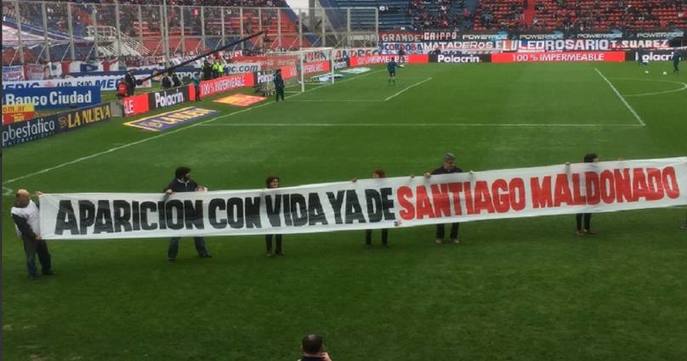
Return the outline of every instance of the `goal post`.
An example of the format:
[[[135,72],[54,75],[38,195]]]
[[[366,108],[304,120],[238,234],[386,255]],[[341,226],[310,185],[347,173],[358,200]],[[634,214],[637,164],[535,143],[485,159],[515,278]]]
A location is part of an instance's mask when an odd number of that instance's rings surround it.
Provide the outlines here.
[[[277,52],[271,52],[264,55],[269,59],[272,59],[271,63],[275,65],[271,68],[278,68],[282,69],[282,75],[288,87],[297,87],[300,92],[305,92],[308,86],[318,84],[334,84],[336,76],[334,72],[335,61],[334,56],[334,48],[328,48],[304,48],[300,50]]]

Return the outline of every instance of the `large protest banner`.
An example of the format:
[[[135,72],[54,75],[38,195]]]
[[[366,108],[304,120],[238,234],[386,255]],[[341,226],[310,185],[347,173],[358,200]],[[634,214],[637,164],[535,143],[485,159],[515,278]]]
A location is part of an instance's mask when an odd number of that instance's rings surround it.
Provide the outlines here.
[[[286,233],[302,233],[416,226],[441,223],[579,213],[592,213],[687,205],[687,157],[676,158],[575,164],[419,177],[402,177],[329,183],[274,189],[178,193],[165,198],[163,194],[95,193],[71,194],[47,194],[40,197],[41,236],[45,239],[86,239],[265,234]]]

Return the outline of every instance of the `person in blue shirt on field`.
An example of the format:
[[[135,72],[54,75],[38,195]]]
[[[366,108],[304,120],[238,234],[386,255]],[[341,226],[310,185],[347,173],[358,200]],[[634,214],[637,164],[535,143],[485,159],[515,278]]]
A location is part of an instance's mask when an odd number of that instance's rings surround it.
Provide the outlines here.
[[[390,61],[387,64],[387,69],[389,74],[389,78],[388,83],[391,84],[391,83],[396,84],[396,69],[398,65],[395,61],[395,57],[392,57]]]

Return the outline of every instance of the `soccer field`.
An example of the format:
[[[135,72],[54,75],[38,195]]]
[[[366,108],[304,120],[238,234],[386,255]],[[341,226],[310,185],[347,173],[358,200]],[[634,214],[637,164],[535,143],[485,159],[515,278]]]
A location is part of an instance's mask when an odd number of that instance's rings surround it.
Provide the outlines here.
[[[456,153],[458,167],[474,171],[580,162],[585,153],[596,152],[605,160],[687,156],[687,74],[673,75],[669,63],[652,63],[647,74],[636,64],[579,64],[526,64],[414,65],[399,69],[397,84],[389,85],[383,66],[330,85],[309,86],[305,93],[289,93],[285,103],[266,102],[251,108],[238,108],[206,100],[192,105],[220,111],[219,115],[159,134],[125,126],[122,118],[3,151],[3,348],[7,360],[296,360],[299,356],[299,341],[305,333],[322,333],[334,361],[369,359],[389,361],[442,360],[683,360],[687,352],[687,232],[678,229],[687,210],[678,208],[597,214],[591,220],[596,236],[576,237],[573,215],[464,223],[461,245],[434,245],[434,226],[390,230],[390,249],[381,248],[376,231],[372,249],[365,249],[362,231],[284,236],[285,257],[265,258],[263,236],[207,238],[212,259],[198,259],[191,239],[183,239],[177,263],[166,262],[167,239],[48,242],[57,276],[27,280],[21,241],[17,240],[9,213],[13,191],[21,187],[47,192],[161,192],[179,165],[191,166],[193,178],[211,190],[262,188],[267,175],[279,175],[283,186],[367,178],[375,168],[383,168],[389,176],[418,175],[439,166],[444,152]]]

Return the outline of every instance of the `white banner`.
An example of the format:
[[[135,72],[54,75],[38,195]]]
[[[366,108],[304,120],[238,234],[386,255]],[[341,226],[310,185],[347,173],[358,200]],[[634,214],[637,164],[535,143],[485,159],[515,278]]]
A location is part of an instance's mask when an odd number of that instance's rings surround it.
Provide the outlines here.
[[[37,88],[59,87],[94,86],[99,86],[102,91],[112,91],[116,90],[117,85],[124,76],[122,75],[109,75],[105,76],[88,76],[71,78],[44,80],[36,80],[13,82],[3,82],[3,89]],[[150,88],[152,85],[150,80],[146,80],[141,85],[137,85],[137,88]],[[148,76],[147,74],[134,75],[138,79],[142,79]]]
[[[10,81],[22,81],[24,78],[24,71],[22,65],[17,65],[13,66],[2,66],[2,79],[3,83]]]
[[[304,233],[367,229],[408,227],[432,224],[493,219],[581,213],[591,213],[687,205],[687,157],[663,159],[587,163],[442,175],[375,179],[310,185],[275,189],[177,193],[166,199],[159,193],[109,193],[47,194],[40,197],[41,234],[44,239],[88,239]]]

